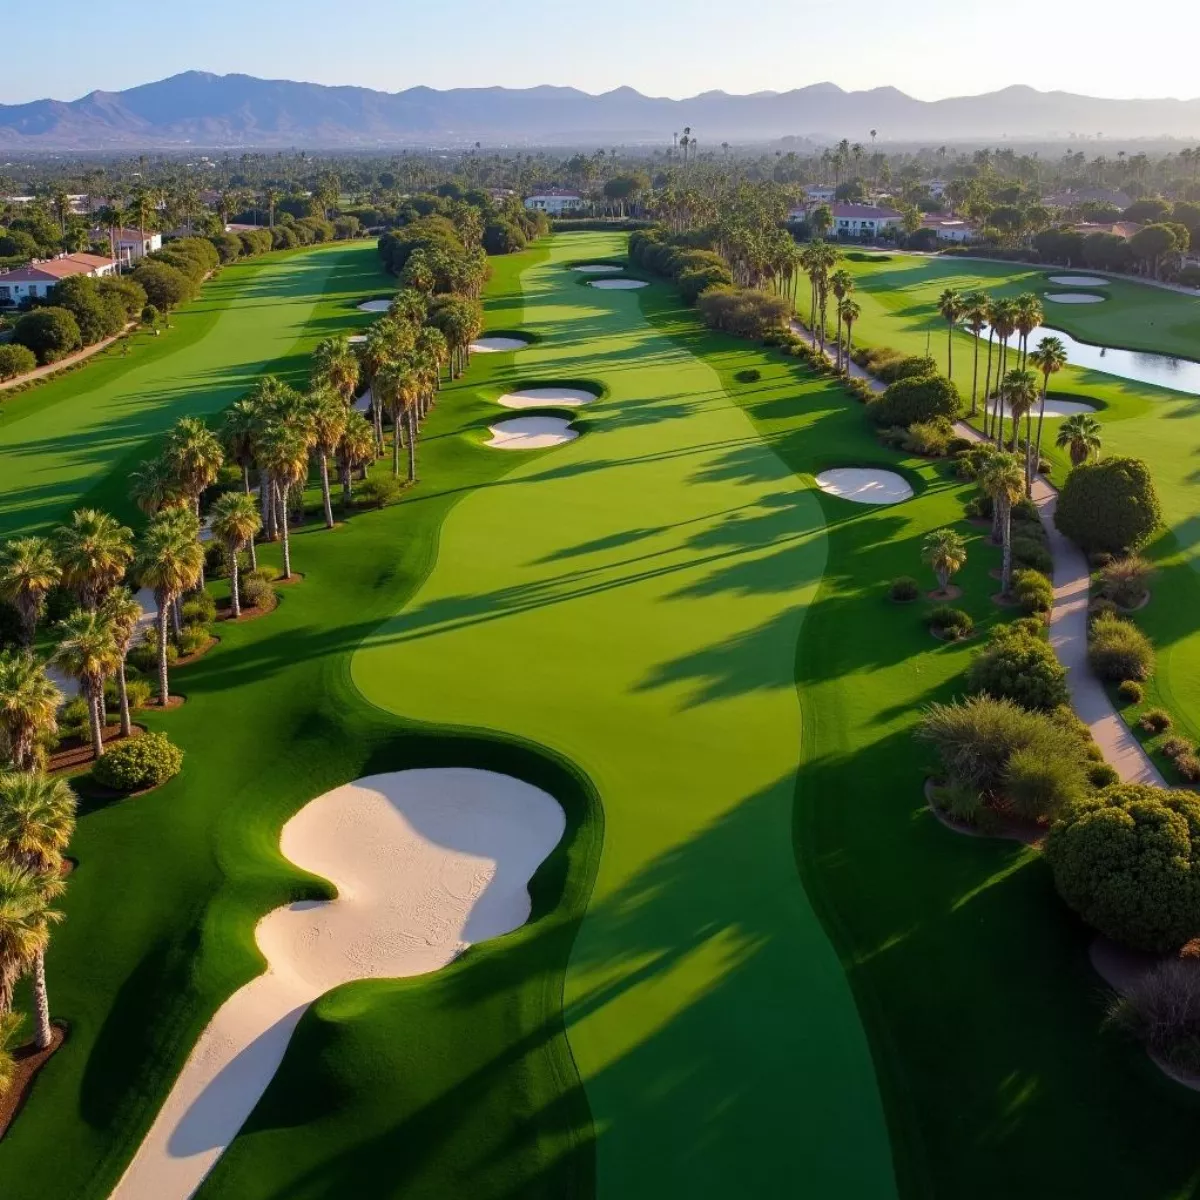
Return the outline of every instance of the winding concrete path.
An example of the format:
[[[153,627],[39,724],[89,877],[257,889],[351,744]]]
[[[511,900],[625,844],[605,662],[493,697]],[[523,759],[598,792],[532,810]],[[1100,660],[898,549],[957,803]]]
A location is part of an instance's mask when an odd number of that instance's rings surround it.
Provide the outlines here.
[[[1041,475],[1034,476],[1033,497],[1046,530],[1053,563],[1054,602],[1050,623],[1050,643],[1065,670],[1074,711],[1088,726],[1105,759],[1118,772],[1122,781],[1166,787],[1167,783],[1111,703],[1103,684],[1093,675],[1088,662],[1088,608],[1090,596],[1090,571],[1085,555],[1055,525],[1058,491]],[[851,360],[850,375],[867,383],[878,394],[887,386]],[[974,442],[984,441],[983,435],[964,420],[955,423],[955,433]],[[808,336],[808,328],[796,319],[791,326],[797,334]]]

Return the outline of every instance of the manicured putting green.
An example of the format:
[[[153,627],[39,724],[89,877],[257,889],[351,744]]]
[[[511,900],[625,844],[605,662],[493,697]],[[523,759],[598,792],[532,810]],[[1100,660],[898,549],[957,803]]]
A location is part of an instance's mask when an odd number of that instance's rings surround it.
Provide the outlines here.
[[[428,723],[515,733],[568,758],[595,783],[604,806],[604,853],[564,986],[568,1037],[594,1119],[599,1197],[770,1195],[792,1191],[871,1198],[894,1196],[890,1150],[871,1060],[844,972],[800,884],[791,847],[792,797],[801,751],[793,663],[797,638],[824,566],[825,540],[817,496],[765,447],[709,366],[646,322],[639,302],[617,305],[604,330],[581,342],[576,332],[592,310],[563,265],[622,251],[624,238],[590,233],[554,238],[548,261],[524,271],[525,327],[543,337],[522,357],[522,370],[594,377],[612,390],[589,409],[589,436],[516,467],[497,485],[459,501],[441,528],[437,563],[412,603],[367,637],[352,661],[352,680],[380,708]]]

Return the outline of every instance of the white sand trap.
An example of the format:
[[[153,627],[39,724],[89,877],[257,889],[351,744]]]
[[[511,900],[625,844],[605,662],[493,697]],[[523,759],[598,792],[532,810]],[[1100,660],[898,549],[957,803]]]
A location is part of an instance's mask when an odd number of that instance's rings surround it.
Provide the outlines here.
[[[563,418],[543,416],[533,416],[510,419],[489,427],[489,432],[494,436],[484,445],[507,450],[529,450],[543,448],[567,443],[578,437],[578,432],[570,428],[570,422]]]
[[[623,271],[625,267],[617,265],[603,264],[595,263],[597,264],[586,264],[575,266],[572,269],[578,272],[588,274],[603,274]]]
[[[322,993],[355,979],[411,977],[444,968],[469,945],[513,931],[528,919],[531,906],[526,884],[566,831],[564,813],[552,796],[515,778],[479,770],[454,768],[405,771],[373,776],[339,788],[307,804],[283,829],[280,846],[287,859],[335,884],[339,894],[333,902],[299,902],[276,910],[260,920],[255,937],[270,967],[226,1001],[200,1037],[150,1131],[112,1195],[112,1200],[184,1200],[192,1195],[237,1132],[273,1077],[301,1015]]]
[[[1063,304],[1093,304],[1105,302],[1106,297],[1084,293],[1046,293],[1045,299],[1051,302]]]
[[[1105,287],[1109,285],[1109,281],[1105,278],[1077,275],[1055,275],[1048,277],[1049,281],[1055,285],[1071,287]]]
[[[1093,406],[1086,403],[1051,398],[1047,398],[1044,415],[1046,419],[1059,419],[1080,413],[1094,413],[1098,410]],[[1001,405],[1005,418],[1011,418],[1011,413],[1007,404],[1002,402],[996,397],[990,397],[987,402],[988,411],[995,412],[997,404]],[[1039,414],[1039,406],[1035,405],[1030,417],[1036,422]]]
[[[153,589],[141,588],[136,592],[135,597],[142,610],[142,614],[139,618],[133,638],[133,644],[139,644],[148,628],[154,625],[158,614],[157,604]],[[80,694],[80,685],[78,679],[67,675],[57,666],[47,665],[46,674],[59,688],[67,698],[72,698]],[[204,536],[205,530],[201,531],[201,540],[207,540]]]
[[[609,279],[601,279],[590,281],[589,286],[593,288],[605,290],[632,290],[639,289],[649,286],[647,282],[635,279],[626,279],[613,278]]]
[[[490,337],[482,337],[471,343],[469,348],[472,353],[496,353],[514,351],[526,348],[529,344],[526,340],[513,337],[494,336]]]
[[[913,494],[912,488],[903,477],[895,473],[875,468],[840,468],[826,471],[816,476],[817,485],[822,490],[850,501],[866,504],[891,504],[910,499]]]
[[[349,336],[347,340],[350,345],[359,345],[367,343],[367,335],[363,334]]]
[[[500,396],[496,402],[504,407],[516,409],[540,407],[551,405],[560,405],[566,407],[579,407],[593,402],[598,398],[589,391],[567,387],[546,386],[525,389]]]
[[[391,301],[386,299],[372,299],[359,304],[358,307],[361,311],[375,313],[383,313],[389,311],[391,305]]]

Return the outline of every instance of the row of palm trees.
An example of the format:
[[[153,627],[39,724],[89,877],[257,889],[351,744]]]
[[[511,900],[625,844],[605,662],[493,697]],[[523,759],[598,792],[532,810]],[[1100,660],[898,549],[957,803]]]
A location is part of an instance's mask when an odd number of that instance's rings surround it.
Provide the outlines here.
[[[843,257],[837,247],[820,239],[815,239],[805,245],[800,254],[800,261],[810,283],[810,301],[809,332],[814,348],[819,347],[822,354],[826,353],[826,333],[829,316],[828,310],[830,297],[834,298],[837,329],[835,340],[835,365],[839,373],[849,373],[853,326],[861,315],[861,308],[853,298],[856,284],[849,272],[837,266]]]

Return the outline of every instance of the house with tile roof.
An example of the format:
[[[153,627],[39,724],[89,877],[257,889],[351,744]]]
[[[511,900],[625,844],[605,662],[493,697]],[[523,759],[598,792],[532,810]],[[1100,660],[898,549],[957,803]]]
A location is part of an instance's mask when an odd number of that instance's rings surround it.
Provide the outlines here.
[[[0,272],[0,306],[14,307],[34,299],[45,298],[61,280],[77,276],[101,277],[116,274],[118,265],[113,259],[87,253],[63,254],[52,259],[31,262],[25,266]]]

